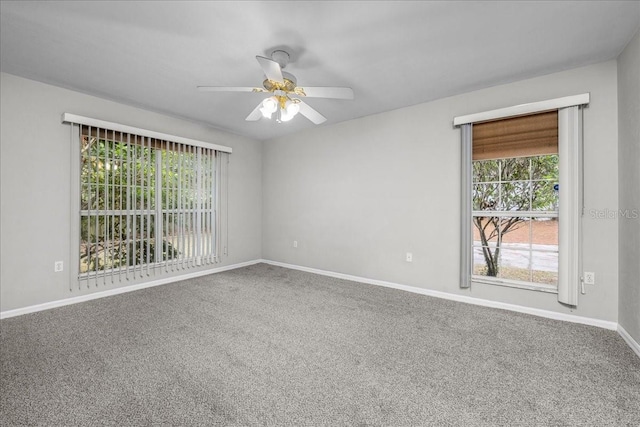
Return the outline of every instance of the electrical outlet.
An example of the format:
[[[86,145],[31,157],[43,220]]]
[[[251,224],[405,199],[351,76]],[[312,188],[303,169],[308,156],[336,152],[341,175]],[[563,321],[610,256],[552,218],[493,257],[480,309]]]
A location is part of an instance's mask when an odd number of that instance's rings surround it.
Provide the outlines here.
[[[594,285],[595,283],[595,273],[593,272],[584,272],[584,283],[590,285]]]
[[[63,261],[56,261],[54,264],[54,272],[62,272],[63,270]]]
[[[406,254],[406,262],[412,262],[412,253],[408,252]]]
[[[293,247],[296,248],[298,247],[298,242],[294,240],[293,243]]]

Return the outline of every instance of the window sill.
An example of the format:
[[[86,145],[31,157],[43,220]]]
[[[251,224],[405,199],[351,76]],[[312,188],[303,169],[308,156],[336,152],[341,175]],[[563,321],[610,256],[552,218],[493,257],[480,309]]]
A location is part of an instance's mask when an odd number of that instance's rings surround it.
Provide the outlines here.
[[[558,294],[557,286],[553,285],[541,284],[510,280],[489,278],[485,276],[481,276],[473,275],[471,279],[472,283],[477,283],[501,286],[535,291],[556,294]]]

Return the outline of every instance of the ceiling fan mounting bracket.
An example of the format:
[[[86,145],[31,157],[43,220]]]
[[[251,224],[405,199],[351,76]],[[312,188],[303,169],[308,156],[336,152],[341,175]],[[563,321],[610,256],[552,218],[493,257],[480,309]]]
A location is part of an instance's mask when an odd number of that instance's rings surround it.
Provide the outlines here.
[[[283,50],[274,50],[271,54],[271,59],[278,63],[283,70],[289,62],[290,61],[290,57],[289,53]]]

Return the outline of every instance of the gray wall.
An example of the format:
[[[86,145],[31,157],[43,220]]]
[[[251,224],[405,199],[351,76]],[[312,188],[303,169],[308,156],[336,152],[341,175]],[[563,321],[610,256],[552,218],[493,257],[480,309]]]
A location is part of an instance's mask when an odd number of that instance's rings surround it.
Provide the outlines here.
[[[622,211],[629,210],[632,214],[628,216],[621,215],[619,221],[619,324],[633,337],[636,342],[640,343],[640,218],[634,217],[640,210],[640,30],[629,43],[618,59],[618,94],[619,116],[619,159],[618,163],[619,193],[619,206]]]
[[[452,117],[519,104],[588,92],[592,95],[590,107],[584,111],[586,210],[618,209],[617,74],[615,61],[608,62],[478,91],[330,126],[319,127],[311,131],[267,141],[263,149],[263,255],[266,259],[434,290],[469,295],[480,298],[613,321],[618,321],[618,225],[616,219],[597,219],[587,214],[584,220],[584,269],[596,273],[597,285],[587,287],[587,295],[580,295],[578,309],[572,309],[558,304],[556,295],[475,283],[469,291],[459,289],[459,243],[460,133],[452,125]],[[405,252],[413,252],[413,263],[405,262]]]
[[[261,167],[262,143],[228,134],[183,120],[169,117],[2,73],[0,77],[1,140],[1,265],[0,310],[4,311],[62,299],[86,293],[106,290],[102,287],[89,290],[69,292],[69,283],[75,280],[69,276],[70,240],[70,126],[60,123],[62,113],[68,112],[233,147],[229,176],[229,255],[219,266],[254,260],[261,258]],[[54,261],[65,261],[65,272],[54,274]]]
[[[70,181],[69,128],[59,122],[64,111],[231,146],[234,150],[230,172],[230,256],[223,265],[262,258],[413,286],[614,321],[618,321],[618,219],[598,219],[589,212],[618,209],[618,94],[616,61],[604,63],[474,92],[334,125],[270,141],[264,144],[185,121],[5,74],[0,75],[2,120],[1,133],[1,311],[77,296],[69,291],[69,272],[53,273],[53,261],[64,260],[68,266],[70,250]],[[459,131],[450,125],[454,116],[590,91],[593,100],[585,112],[585,176],[587,214],[584,220],[584,269],[596,272],[597,285],[588,287],[575,310],[558,304],[554,295],[475,283],[469,292],[458,288],[459,216]],[[621,250],[630,245],[629,261],[621,260],[620,270],[630,290],[621,297],[620,305],[625,314],[624,326],[637,337],[637,305],[623,306],[637,283],[637,240],[629,239],[625,223],[620,225]],[[636,156],[620,159],[622,175],[637,173],[637,139],[620,146],[635,150]],[[637,206],[637,186],[619,190],[623,203]],[[630,46],[621,59],[621,76],[632,78],[637,69],[637,54],[629,71],[625,67]],[[631,120],[620,132],[637,132],[637,122]],[[404,262],[405,251],[414,253],[414,263]]]

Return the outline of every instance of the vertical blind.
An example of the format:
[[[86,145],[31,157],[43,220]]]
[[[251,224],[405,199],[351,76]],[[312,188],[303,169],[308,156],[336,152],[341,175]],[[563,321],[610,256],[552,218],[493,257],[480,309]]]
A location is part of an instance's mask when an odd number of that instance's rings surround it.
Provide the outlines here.
[[[461,126],[461,221],[461,230],[460,285],[461,288],[470,288],[471,282],[473,256],[471,224],[472,226],[472,201],[470,196],[472,191],[472,169],[471,171],[472,158],[473,124],[469,123]]]
[[[578,106],[570,106],[559,110],[558,114],[559,130],[559,156],[563,161],[560,171],[560,180],[559,195],[560,199],[559,212],[560,218],[567,219],[566,226],[560,227],[559,240],[560,247],[566,249],[559,252],[559,273],[558,302],[577,307],[578,301],[578,284],[584,285],[581,281],[582,261],[581,257],[582,239],[582,219],[584,202],[583,195],[582,164],[583,146],[582,123],[582,109]]]
[[[222,214],[226,204],[226,175],[229,153],[203,143],[198,145],[158,136],[150,133],[97,126],[90,120],[72,124],[72,138],[78,146],[79,229],[77,250],[79,287],[104,285],[118,282],[139,281],[158,275],[167,274],[218,263],[227,246],[222,237],[227,218]]]

